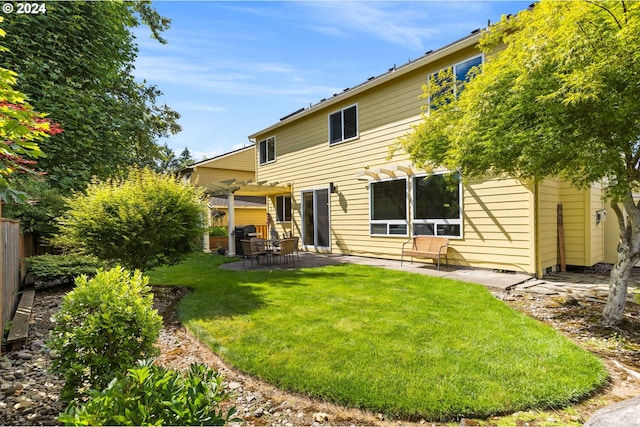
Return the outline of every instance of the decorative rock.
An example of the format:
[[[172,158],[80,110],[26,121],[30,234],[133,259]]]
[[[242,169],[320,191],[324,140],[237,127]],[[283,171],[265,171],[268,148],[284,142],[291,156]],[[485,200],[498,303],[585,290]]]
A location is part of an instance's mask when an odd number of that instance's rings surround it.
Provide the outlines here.
[[[34,404],[34,402],[30,400],[24,400],[15,404],[13,408],[15,409],[13,410],[21,410],[32,407]]]
[[[259,418],[263,416],[264,414],[264,408],[262,407],[260,407],[256,409],[253,415],[255,416],[253,417]]]
[[[640,397],[636,397],[609,406],[599,410],[584,424],[584,427],[601,427],[615,426],[640,427]]]
[[[21,351],[17,353],[16,357],[21,360],[30,360],[33,358],[33,354],[28,351]]]
[[[228,388],[231,390],[237,390],[241,388],[242,386],[242,384],[238,382],[233,381],[228,384]]]
[[[19,382],[16,382],[6,390],[6,394],[9,395],[11,395],[19,393],[24,389],[24,385],[23,384]]]
[[[323,423],[328,421],[329,419],[329,415],[326,413],[322,412],[318,412],[313,414],[312,418],[314,422]]]
[[[33,351],[37,351],[35,352],[42,350],[46,345],[44,341],[40,339],[33,341],[30,346],[30,349]]]

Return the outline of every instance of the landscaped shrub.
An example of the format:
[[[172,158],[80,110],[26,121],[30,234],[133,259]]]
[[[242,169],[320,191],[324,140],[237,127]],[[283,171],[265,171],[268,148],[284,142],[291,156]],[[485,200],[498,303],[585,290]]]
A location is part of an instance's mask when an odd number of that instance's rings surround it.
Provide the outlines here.
[[[105,262],[101,261],[94,257],[78,255],[55,255],[47,254],[25,258],[26,274],[33,279],[35,288],[38,289],[61,285],[73,284],[76,277],[83,275],[94,277],[98,269],[106,267]]]
[[[139,361],[138,367],[129,370],[127,376],[121,379],[115,379],[103,391],[91,390],[87,402],[71,403],[64,413],[60,415],[59,420],[68,425],[180,425],[188,426],[199,425],[223,425],[230,421],[240,421],[234,417],[236,411],[235,407],[225,411],[219,405],[231,396],[223,390],[221,375],[202,364],[192,364],[186,375],[155,365],[150,361]]]
[[[66,248],[94,255],[100,259],[109,261],[113,260],[130,269],[148,270],[157,266],[175,264],[183,260],[186,255],[202,247],[202,237],[205,231],[204,222],[205,214],[203,192],[189,183],[169,175],[156,173],[146,169],[132,169],[127,178],[93,182],[88,186],[84,194],[77,194],[66,201],[69,208],[59,220],[61,232],[52,239],[53,244]]]
[[[228,228],[223,226],[211,226],[209,230],[209,235],[215,237],[224,237],[228,236]]]
[[[66,382],[63,388],[61,397],[66,400],[82,395],[88,388],[103,389],[115,376],[122,376],[139,360],[155,355],[157,350],[154,346],[162,325],[162,318],[153,307],[153,298],[148,285],[148,279],[138,271],[131,273],[119,266],[108,271],[100,270],[94,278],[90,279],[85,276],[81,276],[75,280],[76,287],[63,298],[60,311],[54,316],[55,322],[50,347],[58,352],[60,357],[53,359],[51,368],[64,376]]]

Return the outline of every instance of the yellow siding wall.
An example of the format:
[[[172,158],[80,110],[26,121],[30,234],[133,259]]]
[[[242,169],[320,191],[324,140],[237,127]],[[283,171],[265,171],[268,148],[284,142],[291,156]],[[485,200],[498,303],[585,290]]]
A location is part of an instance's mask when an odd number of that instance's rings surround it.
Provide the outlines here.
[[[276,224],[280,233],[289,231],[298,236],[302,235],[300,212],[301,190],[328,188],[332,181],[338,191],[330,195],[331,252],[375,257],[400,258],[402,244],[408,237],[374,237],[369,235],[369,191],[367,182],[356,178],[366,166],[376,168],[410,164],[405,155],[396,155],[390,160],[386,160],[389,148],[398,138],[410,130],[410,125],[420,120],[422,86],[428,73],[448,64],[439,62],[430,70],[423,70],[400,77],[358,97],[283,126],[275,132],[258,136],[257,141],[276,135],[276,162],[258,167],[257,180],[294,182],[292,201],[293,224]],[[473,182],[464,186],[463,238],[451,240],[449,260],[461,265],[518,271],[535,272],[533,227],[532,218],[533,196],[529,188],[512,179],[493,179],[482,182]],[[359,139],[332,146],[328,146],[328,114],[354,104],[358,103]],[[453,63],[477,53],[468,49],[450,61]],[[270,213],[275,216],[272,198],[269,202]]]
[[[257,167],[257,180],[293,182],[292,224],[275,224],[279,232],[302,236],[301,217],[301,191],[326,188],[333,182],[337,189],[330,197],[331,252],[356,255],[400,259],[402,242],[407,241],[408,237],[381,237],[369,235],[369,196],[368,181],[357,179],[365,167],[393,169],[396,165],[411,165],[406,155],[398,154],[388,160],[389,148],[397,139],[411,130],[411,125],[420,121],[420,107],[426,102],[421,98],[422,88],[429,73],[478,53],[472,49],[466,49],[445,62],[441,61],[398,77],[328,108],[315,107],[315,113],[287,122],[256,136],[256,143],[274,135],[276,140],[276,162]],[[494,178],[479,182],[471,182],[463,185],[463,238],[450,240],[449,260],[458,265],[534,273],[541,269],[557,265],[556,207],[562,195],[566,198],[565,217],[569,216],[568,237],[572,250],[570,254],[572,263],[583,262],[585,254],[578,249],[585,243],[578,227],[586,228],[586,212],[579,206],[586,201],[565,188],[563,194],[558,182],[551,180],[539,184],[537,200],[532,185],[526,185],[515,180]],[[358,103],[359,138],[332,146],[328,145],[328,114]],[[540,244],[536,249],[535,204],[540,206],[538,215]],[[268,209],[275,219],[274,200],[268,200]],[[591,250],[589,260],[599,257]]]
[[[540,269],[544,271],[549,268],[554,269],[559,264],[558,243],[557,208],[559,201],[559,180],[545,180],[538,185],[538,245]]]
[[[605,230],[604,235],[605,233],[604,252],[605,250],[604,262],[612,264],[616,263],[618,258],[617,249],[620,237],[620,233],[617,215],[611,207],[611,205],[608,201],[605,206],[607,213],[607,215],[604,226]]]
[[[250,179],[254,179],[255,175],[255,172],[220,168],[195,167],[191,175],[191,182],[197,184],[205,184],[213,182],[217,182],[227,180],[231,178],[234,178],[239,181]]]
[[[244,208],[235,206],[235,222],[236,226],[249,225],[253,225],[257,226],[266,224],[266,210],[263,208]],[[217,223],[212,225],[228,226],[228,208],[217,208],[218,210],[226,212],[225,214]]]
[[[533,209],[533,193],[528,187],[515,180],[494,178],[480,182],[473,182],[464,186],[464,239],[451,241],[456,264],[515,271],[535,272],[534,255],[534,224],[531,220]]]
[[[600,186],[595,186],[590,189],[584,190],[576,189],[566,182],[559,182],[560,201],[563,205],[566,265],[589,266],[604,261],[604,223],[595,224],[596,211],[605,208],[601,197],[602,193]]]

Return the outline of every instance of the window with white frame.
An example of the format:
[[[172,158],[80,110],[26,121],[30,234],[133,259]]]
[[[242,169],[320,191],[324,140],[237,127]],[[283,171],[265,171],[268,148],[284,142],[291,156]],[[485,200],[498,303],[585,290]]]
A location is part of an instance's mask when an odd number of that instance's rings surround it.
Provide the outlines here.
[[[444,96],[448,95],[452,98],[459,96],[464,88],[464,84],[470,80],[472,76],[470,72],[473,67],[480,66],[483,62],[483,55],[477,55],[443,70],[433,73],[428,76],[428,83],[440,86],[445,86],[434,95],[437,96]],[[437,109],[433,103],[433,96],[428,99],[430,111]],[[449,103],[449,100],[444,101]]]
[[[354,105],[330,114],[328,119],[329,123],[329,144],[334,144],[354,138],[358,136],[358,112],[357,105]]]
[[[281,223],[282,222],[291,222],[291,196],[287,195],[285,196],[276,196],[276,221]]]
[[[269,163],[275,161],[275,137],[271,137],[266,139],[259,142],[259,163],[264,164]]]
[[[407,179],[398,179],[396,180],[373,182],[369,183],[370,191],[370,235],[399,235],[406,236],[408,232],[407,209]]]
[[[413,176],[413,212],[412,231],[414,236],[423,235],[454,237],[462,237],[462,186],[459,172],[436,174],[429,176]]]

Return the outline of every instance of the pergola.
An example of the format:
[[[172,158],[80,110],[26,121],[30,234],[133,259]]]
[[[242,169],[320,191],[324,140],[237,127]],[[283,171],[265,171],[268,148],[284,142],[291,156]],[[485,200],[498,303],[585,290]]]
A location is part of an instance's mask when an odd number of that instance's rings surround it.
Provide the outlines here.
[[[228,225],[229,245],[228,256],[236,256],[235,240],[233,237],[235,230],[235,203],[234,199],[236,195],[241,196],[258,196],[267,197],[292,194],[292,184],[283,184],[276,182],[259,181],[249,180],[238,181],[232,178],[232,179],[208,183],[207,184],[199,183],[200,186],[204,188],[206,193],[211,196],[219,196],[224,195],[228,196]],[[208,234],[206,234],[204,240],[205,251],[209,251],[209,245]],[[207,219],[210,221],[210,214]]]

